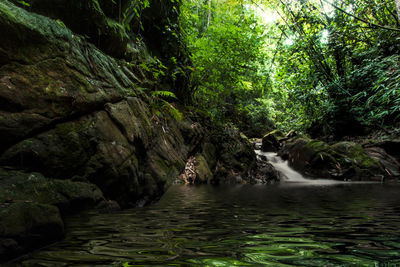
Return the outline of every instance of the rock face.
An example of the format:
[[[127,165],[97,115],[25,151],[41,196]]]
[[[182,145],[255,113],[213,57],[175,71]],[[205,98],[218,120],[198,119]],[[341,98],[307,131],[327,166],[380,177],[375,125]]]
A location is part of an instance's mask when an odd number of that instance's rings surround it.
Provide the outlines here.
[[[304,138],[295,138],[287,142],[279,153],[282,158],[287,159],[292,167],[306,176],[311,177],[344,180],[382,181],[386,178],[391,178],[384,166],[379,160],[368,155],[361,145],[351,142],[340,142],[333,145],[329,145],[321,141]]]
[[[0,56],[2,64],[0,71],[1,78],[0,87],[0,152],[0,164],[32,172],[41,172],[46,176],[64,179],[73,178],[94,183],[100,187],[107,197],[115,199],[124,206],[132,204],[137,200],[153,199],[162,193],[174,176],[178,175],[184,164],[188,154],[195,144],[186,144],[180,129],[186,126],[167,116],[152,116],[147,98],[128,97],[137,94],[138,78],[128,64],[119,61],[105,54],[94,46],[53,20],[21,9],[8,2],[0,2],[0,31],[5,33],[5,42],[1,44]],[[188,128],[189,134],[196,135],[196,129]]]
[[[100,1],[32,0],[26,9],[16,6],[22,1],[1,0],[0,5],[0,30],[2,38],[0,45],[0,262],[58,239],[64,234],[62,216],[86,207],[126,207],[145,204],[157,199],[184,169],[187,159],[194,155],[198,155],[198,175],[203,182],[225,181],[228,174],[246,174],[256,158],[246,139],[228,129],[224,130],[223,138],[209,136],[207,128],[187,118],[180,120],[164,109],[159,99],[149,96],[144,92],[162,88],[171,89],[178,97],[182,96],[187,85],[185,73],[178,71],[164,61],[169,71],[177,73],[172,80],[171,76],[157,80],[152,73],[140,66],[152,60],[150,52],[164,60],[174,57],[177,62],[175,68],[186,64],[187,58],[176,41],[178,31],[165,31],[165,23],[177,24],[177,1],[166,1],[152,0],[150,7],[143,12],[142,24],[147,31],[141,33],[145,41],[137,45],[135,33],[122,26],[114,1]],[[224,176],[214,176],[217,166],[227,171]],[[121,0],[121,11],[128,10],[130,1]],[[136,29],[140,26],[137,19],[130,21],[130,29]]]

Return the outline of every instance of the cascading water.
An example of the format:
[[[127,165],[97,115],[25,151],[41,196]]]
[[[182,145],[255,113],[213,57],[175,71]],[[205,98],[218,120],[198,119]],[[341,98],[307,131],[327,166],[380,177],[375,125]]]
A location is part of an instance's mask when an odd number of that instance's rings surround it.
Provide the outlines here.
[[[256,149],[255,151],[258,157],[266,156],[267,160],[281,175],[281,181],[286,182],[306,184],[319,185],[325,185],[346,183],[342,181],[323,179],[309,179],[305,178],[299,173],[293,169],[289,166],[288,162],[279,157],[277,153],[273,152],[263,152],[259,149]],[[257,144],[255,148],[259,148],[262,146]]]
[[[273,152],[268,152],[256,151],[257,154],[261,156],[265,156],[270,164],[281,174],[285,180],[293,182],[306,182],[310,180],[305,179],[302,175],[294,170],[288,165],[288,161],[285,161],[275,153]]]

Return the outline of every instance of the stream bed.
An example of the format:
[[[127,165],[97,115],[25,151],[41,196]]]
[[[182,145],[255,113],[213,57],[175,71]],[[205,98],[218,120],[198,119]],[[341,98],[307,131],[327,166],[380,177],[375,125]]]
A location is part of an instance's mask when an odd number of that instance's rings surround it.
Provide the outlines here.
[[[400,262],[400,186],[375,184],[343,184],[325,185],[297,183],[282,183],[274,185],[196,186],[173,185],[158,203],[144,208],[136,208],[113,213],[107,213],[96,211],[85,212],[68,219],[66,224],[67,230],[66,238],[58,243],[28,255],[11,264],[11,266],[294,266],[398,266]]]

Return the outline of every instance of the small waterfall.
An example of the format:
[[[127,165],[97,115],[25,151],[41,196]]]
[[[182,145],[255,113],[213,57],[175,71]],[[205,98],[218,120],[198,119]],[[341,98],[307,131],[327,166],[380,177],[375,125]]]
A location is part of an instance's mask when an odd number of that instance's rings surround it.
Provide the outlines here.
[[[265,152],[257,151],[255,152],[259,155],[265,156],[270,164],[282,175],[285,180],[292,182],[306,182],[310,180],[305,179],[302,175],[294,170],[288,165],[288,161],[285,161],[275,153],[273,152]]]
[[[255,151],[258,157],[265,156],[268,162],[280,173],[283,179],[281,180],[284,182],[299,183],[303,184],[318,185],[329,185],[346,183],[347,182],[333,180],[323,179],[308,179],[304,177],[299,173],[293,169],[289,166],[288,162],[279,157],[277,153],[273,152],[263,152],[257,149]],[[256,148],[259,148],[257,145]]]

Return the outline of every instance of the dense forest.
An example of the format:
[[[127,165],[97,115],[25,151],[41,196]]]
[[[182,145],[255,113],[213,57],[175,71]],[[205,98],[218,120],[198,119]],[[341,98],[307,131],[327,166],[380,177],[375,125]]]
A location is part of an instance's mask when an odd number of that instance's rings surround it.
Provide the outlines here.
[[[207,111],[213,119],[232,123],[251,136],[259,136],[265,133],[265,129],[278,127],[284,130],[298,130],[321,135],[333,135],[339,138],[344,136],[361,134],[368,130],[390,126],[398,122],[400,105],[399,78],[399,19],[394,1],[282,1],[183,1],[181,21],[186,41],[194,66],[190,91],[199,107]]]
[[[322,135],[333,134],[339,138],[345,135],[361,134],[368,130],[389,126],[398,121],[400,105],[399,78],[398,66],[399,62],[399,19],[394,1],[283,1],[184,1],[181,18],[186,40],[195,69],[192,74],[191,92],[201,108],[205,109],[216,120],[229,121],[252,136],[260,136],[266,129],[276,127],[286,130],[294,129]]]
[[[399,203],[400,153],[400,0],[0,0],[0,265],[21,267],[72,266],[398,266],[400,257]]]

